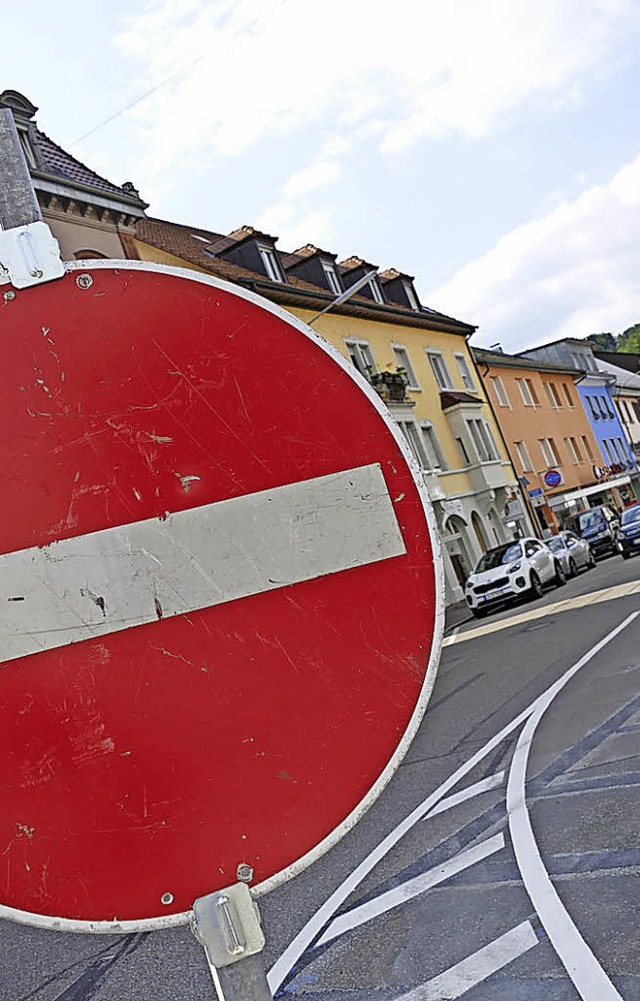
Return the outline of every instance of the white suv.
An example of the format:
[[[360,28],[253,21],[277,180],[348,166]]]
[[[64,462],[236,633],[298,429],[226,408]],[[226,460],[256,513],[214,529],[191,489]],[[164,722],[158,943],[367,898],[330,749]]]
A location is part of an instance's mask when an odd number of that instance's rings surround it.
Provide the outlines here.
[[[536,539],[526,537],[516,542],[508,543],[487,551],[480,560],[465,584],[465,598],[473,615],[477,618],[483,618],[493,606],[510,602],[520,596],[541,597],[544,584],[563,585],[567,580],[561,565],[547,545]]]

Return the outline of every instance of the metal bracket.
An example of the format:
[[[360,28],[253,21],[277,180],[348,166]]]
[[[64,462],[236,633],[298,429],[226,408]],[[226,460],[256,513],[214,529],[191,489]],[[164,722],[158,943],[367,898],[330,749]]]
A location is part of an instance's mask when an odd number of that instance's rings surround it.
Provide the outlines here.
[[[238,883],[219,891],[197,899],[194,903],[192,928],[195,935],[205,949],[210,964],[217,968],[224,968],[263,950],[265,943],[258,909],[245,883]]]
[[[6,230],[0,232],[0,283],[10,282],[17,289],[25,288],[62,277],[65,273],[64,264],[61,259],[59,245],[45,222],[34,222],[29,224]]]

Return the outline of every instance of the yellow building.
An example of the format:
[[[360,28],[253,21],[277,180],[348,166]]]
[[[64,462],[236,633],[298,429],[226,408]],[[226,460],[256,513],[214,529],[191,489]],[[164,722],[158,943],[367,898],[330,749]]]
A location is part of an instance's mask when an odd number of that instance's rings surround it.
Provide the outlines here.
[[[420,305],[412,277],[392,269],[381,273],[357,256],[339,263],[334,255],[309,244],[288,255],[277,251],[275,238],[246,226],[226,235],[145,217],[146,206],[131,183],[119,186],[95,173],[48,138],[35,124],[36,107],[16,90],[0,93],[0,106],[11,109],[44,218],[59,242],[63,258],[134,258],[201,271],[241,285],[281,305],[303,321],[314,321],[314,328],[344,354],[376,388],[402,430],[424,475],[442,537],[448,602],[462,599],[462,584],[483,550],[519,532],[530,530],[517,498],[519,486],[466,343],[475,328]],[[335,298],[358,282],[362,287],[342,305],[334,306]],[[315,320],[316,315],[329,306],[331,310]]]
[[[433,504],[442,539],[448,602],[462,599],[462,583],[483,551],[512,537],[515,531],[531,531],[519,500],[519,485],[485,395],[467,343],[474,327],[421,306],[411,276],[392,269],[379,273],[369,263],[355,257],[338,263],[335,256],[310,244],[290,254],[277,251],[275,238],[247,226],[226,235],[146,217],[136,225],[136,251],[141,260],[198,270],[239,284],[277,303],[308,323],[332,344],[374,385],[402,430],[420,466]],[[336,296],[369,276],[358,292],[340,305],[332,306]],[[329,305],[331,310],[315,319]]]

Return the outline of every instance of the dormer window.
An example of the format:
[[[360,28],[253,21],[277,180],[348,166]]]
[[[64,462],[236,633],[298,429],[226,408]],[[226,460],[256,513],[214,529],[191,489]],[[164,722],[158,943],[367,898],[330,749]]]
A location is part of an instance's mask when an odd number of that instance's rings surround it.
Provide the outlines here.
[[[257,248],[267,276],[270,280],[281,283],[285,281],[277,256],[276,252],[273,248],[263,244],[257,244]]]
[[[37,166],[34,152],[29,135],[22,129],[18,129],[18,137],[28,165],[30,168],[35,169]]]
[[[324,274],[329,288],[336,296],[342,294],[343,290],[335,265],[328,261],[323,260],[321,263]]]
[[[403,284],[403,288],[410,308],[416,311],[420,311],[420,306],[415,292],[411,283],[405,281]]]
[[[376,278],[372,278],[367,284],[371,292],[372,297],[376,303],[383,304],[385,301],[381,291],[380,287]]]

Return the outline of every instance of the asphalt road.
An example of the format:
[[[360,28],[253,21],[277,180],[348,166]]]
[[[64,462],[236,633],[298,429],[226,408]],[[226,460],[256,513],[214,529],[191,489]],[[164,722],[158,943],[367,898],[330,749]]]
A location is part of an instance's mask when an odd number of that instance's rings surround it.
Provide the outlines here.
[[[426,1001],[463,997],[468,1001],[640,1000],[640,847],[638,841],[640,705],[640,560],[613,558],[535,601],[465,624],[446,641],[436,686],[420,732],[390,785],[353,832],[310,869],[260,902],[268,941],[266,959],[280,996],[325,1001]],[[116,1001],[149,998],[159,1001],[191,1001],[215,996],[202,951],[186,928],[120,939],[58,934],[1,922],[0,998],[12,1001]]]

